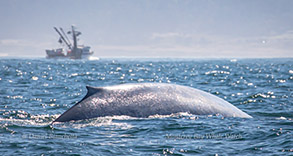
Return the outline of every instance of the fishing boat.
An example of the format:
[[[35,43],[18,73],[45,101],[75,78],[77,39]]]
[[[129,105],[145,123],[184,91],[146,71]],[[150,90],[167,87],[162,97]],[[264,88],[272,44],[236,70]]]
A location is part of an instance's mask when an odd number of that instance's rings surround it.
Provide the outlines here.
[[[66,34],[62,28],[57,29],[59,28],[54,27],[55,31],[59,34],[60,38],[59,38],[58,42],[63,45],[65,44],[65,48],[61,48],[46,50],[46,54],[47,54],[46,58],[57,58],[55,59],[61,58],[80,59],[89,59],[89,57],[93,55],[93,53],[95,52],[91,51],[90,46],[78,45],[77,40],[78,42],[78,36],[82,34],[80,33],[82,32],[76,31],[74,26],[72,26],[70,31],[67,32],[67,34],[72,35],[72,42],[71,41]]]

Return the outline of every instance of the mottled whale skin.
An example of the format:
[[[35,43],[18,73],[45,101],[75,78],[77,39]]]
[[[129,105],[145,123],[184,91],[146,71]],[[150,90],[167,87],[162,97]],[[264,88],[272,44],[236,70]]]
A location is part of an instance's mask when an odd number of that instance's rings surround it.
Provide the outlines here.
[[[228,102],[209,93],[193,88],[174,84],[154,83],[139,83],[137,84],[126,84],[96,88],[87,86],[88,93],[83,99],[61,115],[53,122],[65,122],[73,120],[78,120],[87,119],[104,116],[125,115],[135,117],[147,117],[153,115],[167,115],[180,112],[186,112],[197,115],[221,115],[225,117],[231,117],[252,118],[250,116]]]

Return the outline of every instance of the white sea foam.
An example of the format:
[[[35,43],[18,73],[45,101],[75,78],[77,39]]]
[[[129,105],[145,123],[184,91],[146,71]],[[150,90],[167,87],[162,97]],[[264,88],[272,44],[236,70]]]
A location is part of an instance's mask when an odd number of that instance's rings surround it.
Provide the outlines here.
[[[101,58],[92,56],[88,58],[90,59],[88,60],[101,60],[99,59]]]

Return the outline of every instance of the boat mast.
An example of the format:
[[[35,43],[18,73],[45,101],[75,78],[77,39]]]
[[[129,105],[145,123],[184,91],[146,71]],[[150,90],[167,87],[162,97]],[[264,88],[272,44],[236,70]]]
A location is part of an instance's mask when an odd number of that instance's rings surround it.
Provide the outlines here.
[[[79,35],[75,33],[77,33],[75,30],[73,25],[72,24],[72,29],[73,43],[72,54],[73,52],[74,59],[81,59],[82,51],[82,49],[78,48],[77,45],[77,35]]]
[[[60,27],[60,29],[63,35],[71,47],[71,45],[72,45],[69,39],[63,29],[63,28]]]
[[[55,26],[54,28],[56,31],[60,36],[60,37],[65,43],[68,47],[70,49],[72,49],[71,46],[66,40],[60,32]]]
[[[74,26],[72,26],[72,33],[73,37],[74,49],[78,48],[77,47],[77,41],[76,34],[74,28]]]

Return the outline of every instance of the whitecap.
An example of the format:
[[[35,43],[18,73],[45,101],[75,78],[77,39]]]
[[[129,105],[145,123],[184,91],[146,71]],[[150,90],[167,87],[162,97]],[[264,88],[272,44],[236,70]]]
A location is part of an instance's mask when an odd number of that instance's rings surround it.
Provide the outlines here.
[[[280,120],[287,120],[287,118],[282,116],[278,118],[275,119]]]

